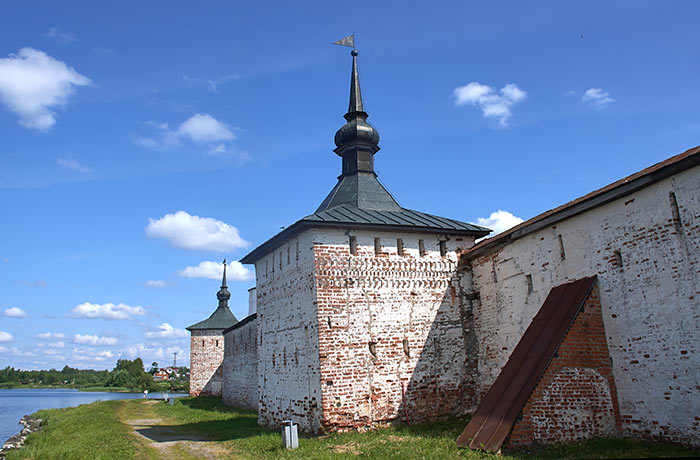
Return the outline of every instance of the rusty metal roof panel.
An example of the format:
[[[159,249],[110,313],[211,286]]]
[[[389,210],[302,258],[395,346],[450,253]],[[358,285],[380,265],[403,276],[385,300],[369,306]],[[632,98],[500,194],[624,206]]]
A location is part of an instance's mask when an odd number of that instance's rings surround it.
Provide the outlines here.
[[[500,448],[513,426],[518,415],[530,396],[554,355],[593,287],[596,280],[594,276],[554,287],[515,348],[496,380],[480,404],[469,423],[457,440],[458,446],[467,446],[473,449],[496,451]]]

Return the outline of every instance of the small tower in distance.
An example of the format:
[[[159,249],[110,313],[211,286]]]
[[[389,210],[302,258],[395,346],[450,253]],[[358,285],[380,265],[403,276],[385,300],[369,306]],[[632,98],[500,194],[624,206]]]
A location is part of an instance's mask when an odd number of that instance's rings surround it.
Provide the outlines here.
[[[228,307],[228,302],[231,296],[226,284],[226,260],[224,260],[224,267],[222,283],[221,287],[217,294],[219,305],[209,318],[186,328],[191,334],[190,368],[190,396],[208,395],[220,396],[222,391],[222,366],[224,355],[224,343],[223,330],[235,325],[238,321]]]

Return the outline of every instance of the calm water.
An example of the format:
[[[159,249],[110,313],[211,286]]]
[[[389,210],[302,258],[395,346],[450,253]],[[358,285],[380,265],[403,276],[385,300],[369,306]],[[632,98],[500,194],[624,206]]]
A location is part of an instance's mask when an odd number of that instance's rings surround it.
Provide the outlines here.
[[[59,389],[0,389],[0,447],[11,436],[19,432],[22,427],[18,422],[23,415],[31,414],[41,409],[60,408],[75,406],[102,400],[142,398],[143,393],[84,392],[79,390]],[[149,398],[163,398],[163,393],[149,393]],[[183,394],[172,395],[177,397],[186,396]]]

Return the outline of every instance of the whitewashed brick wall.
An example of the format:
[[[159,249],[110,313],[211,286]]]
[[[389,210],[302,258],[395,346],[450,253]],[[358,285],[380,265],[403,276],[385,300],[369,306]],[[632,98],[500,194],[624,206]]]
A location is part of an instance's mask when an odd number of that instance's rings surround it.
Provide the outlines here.
[[[224,355],[224,338],[219,330],[193,330],[191,334],[190,367],[190,396],[207,395],[220,396],[222,387],[222,366]]]
[[[699,419],[700,360],[698,356],[700,323],[700,167],[695,167],[624,197],[526,236],[473,261],[473,288],[480,293],[480,301],[473,302],[479,349],[479,392],[482,396],[489,388],[552,287],[574,279],[597,274],[604,322],[618,393],[624,435],[653,437],[700,444]],[[471,290],[472,272],[465,271],[462,277],[463,291]],[[673,208],[673,196],[678,204],[678,215]],[[533,281],[528,289],[528,274]]]
[[[298,423],[303,432],[316,432],[320,426],[321,402],[318,350],[318,330],[315,297],[313,245],[312,232],[304,232],[256,262],[257,319],[258,351],[259,424],[278,428],[283,420],[291,419]]]
[[[225,358],[223,364],[223,379],[222,400],[225,404],[248,409],[257,410],[259,398],[258,389],[258,364],[257,335],[257,319],[254,318],[224,334],[225,348]]]

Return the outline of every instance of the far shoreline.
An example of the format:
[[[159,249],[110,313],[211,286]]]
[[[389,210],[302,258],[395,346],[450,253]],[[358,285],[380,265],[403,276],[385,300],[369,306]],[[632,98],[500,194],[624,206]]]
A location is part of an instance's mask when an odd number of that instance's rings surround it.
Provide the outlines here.
[[[89,392],[101,392],[124,393],[143,393],[143,390],[137,389],[131,389],[123,387],[111,387],[91,386],[69,385],[47,385],[27,384],[25,385],[1,386],[0,390],[20,390],[24,389],[29,390],[73,390]],[[171,392],[168,390],[155,389],[157,390],[147,390],[151,393],[163,393],[184,394],[188,394],[188,391],[177,390],[177,389]]]

